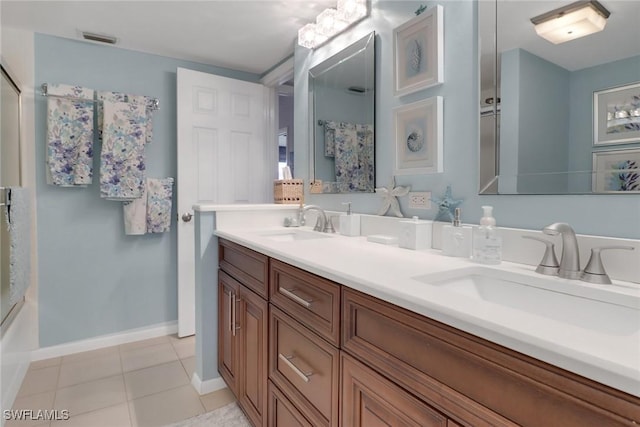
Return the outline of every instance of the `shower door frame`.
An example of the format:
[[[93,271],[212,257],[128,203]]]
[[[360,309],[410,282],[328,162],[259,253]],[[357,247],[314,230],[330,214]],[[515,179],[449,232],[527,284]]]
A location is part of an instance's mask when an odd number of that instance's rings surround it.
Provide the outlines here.
[[[16,131],[17,135],[15,142],[17,146],[17,185],[22,187],[22,95],[22,91],[18,82],[9,71],[7,66],[4,62],[0,64],[0,70],[1,78],[7,82],[17,93],[17,121]],[[24,296],[22,299],[11,306],[6,313],[0,313],[0,335],[3,335],[12,321],[17,315],[25,300]],[[2,175],[0,175],[0,187],[8,187],[14,185],[11,183],[4,183],[2,179]],[[0,248],[2,252],[11,250],[7,244]],[[0,215],[4,218],[6,206],[2,206],[3,209],[0,209]],[[6,203],[7,195],[5,190],[0,190],[5,193],[1,200]],[[0,263],[4,262],[5,256],[0,259]],[[2,265],[2,270],[9,266]],[[2,141],[3,145],[7,141]]]

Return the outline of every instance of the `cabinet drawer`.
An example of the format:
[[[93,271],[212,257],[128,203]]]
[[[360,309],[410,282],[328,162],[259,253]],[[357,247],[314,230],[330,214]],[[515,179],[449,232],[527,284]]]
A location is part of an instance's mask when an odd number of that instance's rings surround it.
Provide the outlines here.
[[[456,421],[464,425],[483,426],[610,426],[633,425],[640,420],[640,399],[615,390],[461,331],[355,291],[343,289],[343,348],[411,392],[446,414],[455,414]]]
[[[270,301],[312,330],[335,345],[339,347],[340,335],[339,325],[340,307],[340,285],[276,260],[272,259],[270,269]]]
[[[342,410],[341,414],[343,426],[370,427],[379,426],[402,427],[447,427],[447,420],[445,416],[431,408],[402,389],[351,357],[345,353],[341,355],[342,389]]]
[[[270,319],[270,335],[269,371],[270,379],[286,394],[290,396],[292,401],[303,401],[308,404],[310,412],[314,414],[314,418],[322,420],[321,426],[338,426],[339,389],[339,350],[322,339],[272,305],[271,304]]]
[[[223,239],[219,239],[219,267],[247,287],[265,299],[268,299],[268,257],[252,250],[248,249],[230,241]]]
[[[269,388],[269,399],[268,412],[269,414],[268,427],[314,427],[298,410],[294,404],[269,380],[268,390]]]

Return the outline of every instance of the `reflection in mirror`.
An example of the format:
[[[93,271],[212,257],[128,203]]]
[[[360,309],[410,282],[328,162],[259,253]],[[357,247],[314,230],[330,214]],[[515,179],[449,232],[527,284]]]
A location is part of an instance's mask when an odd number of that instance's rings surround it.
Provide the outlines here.
[[[288,144],[288,129],[285,127],[279,129],[278,136],[278,168],[279,174],[278,179],[287,179],[284,175],[284,169],[290,165],[290,159],[288,155],[289,151]]]
[[[311,105],[310,126],[313,147],[311,151],[311,174],[313,182],[311,193],[332,193],[373,192],[375,187],[375,167],[374,163],[375,131],[374,125],[375,113],[375,34],[373,32],[309,70],[309,85]]]
[[[632,117],[633,111],[640,107],[640,91],[636,85],[640,80],[640,28],[640,2],[615,0],[600,2],[610,13],[603,31],[559,44],[553,44],[537,35],[530,19],[571,3],[566,1],[497,1],[480,1],[478,14],[481,47],[480,194],[535,194],[640,193],[640,187],[629,184],[629,180],[640,179],[640,119]],[[621,126],[613,121],[619,117],[624,121]],[[593,134],[599,123],[601,131]]]

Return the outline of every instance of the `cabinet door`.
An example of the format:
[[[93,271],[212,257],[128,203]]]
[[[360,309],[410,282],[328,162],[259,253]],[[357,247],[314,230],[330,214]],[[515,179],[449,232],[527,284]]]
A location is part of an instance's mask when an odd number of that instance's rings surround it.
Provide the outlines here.
[[[239,295],[241,284],[220,270],[219,273],[218,296],[218,369],[222,377],[231,391],[238,397],[239,379],[239,361],[238,359],[240,355],[238,330],[236,324]]]
[[[361,363],[342,352],[341,356],[342,374],[342,426],[355,427],[376,427],[380,426],[397,427],[447,427],[447,421],[446,417]]]
[[[237,315],[237,324],[240,341],[240,375],[239,402],[255,426],[266,426],[267,388],[268,367],[267,362],[268,340],[268,303],[256,294],[241,285],[239,308]]]
[[[273,383],[269,382],[268,389],[269,389],[268,422],[268,427],[314,427],[299,411],[296,407]]]

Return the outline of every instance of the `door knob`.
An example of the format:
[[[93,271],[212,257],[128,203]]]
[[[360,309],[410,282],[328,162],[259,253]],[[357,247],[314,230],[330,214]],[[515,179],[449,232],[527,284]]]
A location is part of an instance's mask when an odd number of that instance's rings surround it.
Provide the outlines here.
[[[193,216],[191,213],[184,213],[182,216],[183,223],[184,222],[190,222]]]

